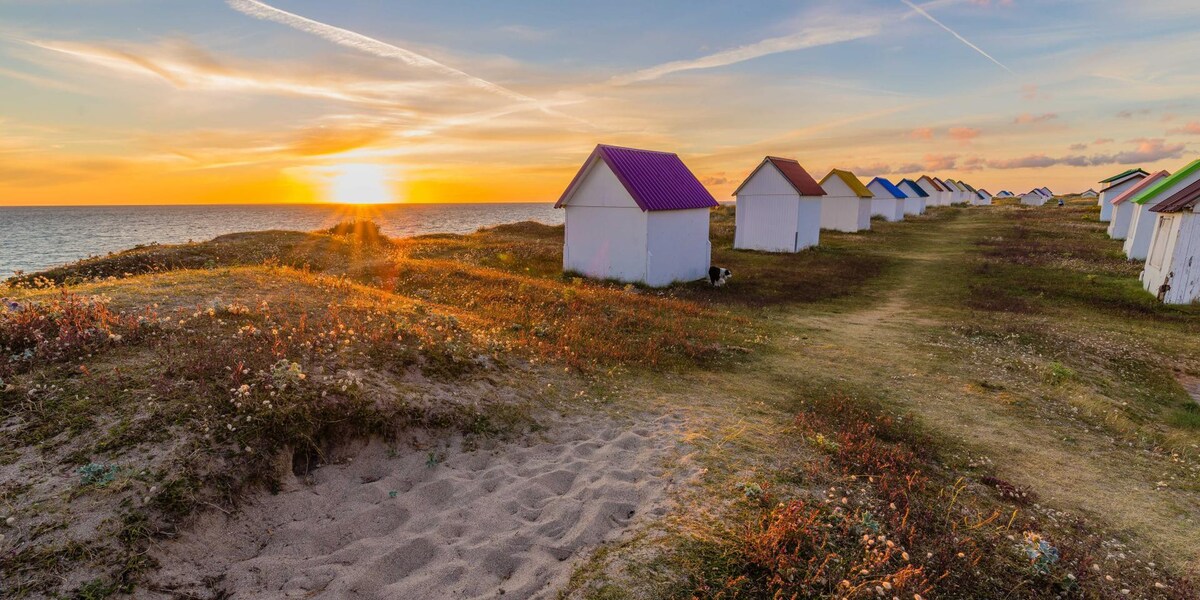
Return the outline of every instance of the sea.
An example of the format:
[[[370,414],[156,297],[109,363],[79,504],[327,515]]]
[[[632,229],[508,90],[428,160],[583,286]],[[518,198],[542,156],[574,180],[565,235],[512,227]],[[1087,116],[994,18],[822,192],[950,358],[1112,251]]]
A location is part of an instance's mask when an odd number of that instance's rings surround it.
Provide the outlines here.
[[[553,209],[552,203],[456,203],[452,204],[409,204],[356,207],[337,205],[216,205],[37,207],[0,207],[0,281],[19,271],[29,273],[91,257],[151,243],[168,244],[208,240],[227,233],[266,230],[314,231],[361,216],[372,218],[389,237],[404,237],[432,233],[469,233],[488,226],[525,221],[535,221],[552,225],[563,224],[563,211]]]

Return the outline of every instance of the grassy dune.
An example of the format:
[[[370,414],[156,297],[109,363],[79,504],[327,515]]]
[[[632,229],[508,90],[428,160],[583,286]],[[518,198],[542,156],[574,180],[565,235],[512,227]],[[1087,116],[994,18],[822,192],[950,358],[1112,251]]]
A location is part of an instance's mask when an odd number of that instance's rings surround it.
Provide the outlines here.
[[[331,447],[363,436],[390,440],[409,429],[484,437],[516,436],[538,428],[544,410],[654,416],[670,411],[686,411],[688,460],[703,470],[671,515],[628,542],[602,547],[579,568],[564,595],[575,597],[1063,597],[1195,597],[1191,576],[1200,565],[1200,410],[1178,379],[1200,376],[1200,309],[1159,307],[1137,286],[1136,271],[1105,236],[1086,201],[1066,207],[945,208],[901,224],[877,223],[869,234],[825,234],[821,248],[789,256],[732,251],[732,208],[713,211],[714,263],[733,269],[732,283],[717,290],[701,283],[656,290],[561,275],[562,228],[523,223],[473,233],[386,240],[373,227],[349,226],[316,233],[274,232],[236,234],[197,244],[143,247],[11,280],[5,293],[21,307],[0,313],[0,473],[0,511],[13,522],[0,525],[0,595],[25,598],[58,594],[100,597],[140,589],[155,567],[145,550],[170,540],[201,511],[235,511],[246,495],[273,489],[280,473],[303,474],[321,465]]]

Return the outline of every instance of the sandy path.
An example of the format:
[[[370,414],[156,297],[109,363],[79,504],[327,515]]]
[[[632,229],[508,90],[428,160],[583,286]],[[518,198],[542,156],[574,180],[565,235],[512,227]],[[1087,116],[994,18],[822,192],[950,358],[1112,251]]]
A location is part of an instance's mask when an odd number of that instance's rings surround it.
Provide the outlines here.
[[[157,548],[156,557],[163,565],[149,588],[190,597],[274,598],[283,597],[324,598],[526,598],[550,597],[565,583],[578,559],[586,558],[597,544],[615,539],[641,521],[666,514],[670,491],[683,480],[662,465],[677,449],[679,418],[668,416],[642,423],[622,423],[594,417],[555,425],[547,432],[466,452],[458,438],[435,449],[436,465],[430,462],[429,451],[391,451],[384,443],[372,442],[338,463],[314,470],[309,483],[291,481],[286,492],[258,497],[233,517],[211,513],[176,542]]]

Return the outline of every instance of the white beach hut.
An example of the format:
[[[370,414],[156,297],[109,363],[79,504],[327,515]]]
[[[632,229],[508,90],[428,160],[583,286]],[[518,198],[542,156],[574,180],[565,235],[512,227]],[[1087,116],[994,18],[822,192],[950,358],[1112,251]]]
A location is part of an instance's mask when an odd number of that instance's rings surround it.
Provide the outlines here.
[[[995,198],[1011,198],[1016,196],[1011,191],[1003,190],[997,194]]]
[[[1200,160],[1196,160],[1169,176],[1158,181],[1127,200],[1135,205],[1131,220],[1123,248],[1127,257],[1131,260],[1144,260],[1148,258],[1152,239],[1157,223],[1156,213],[1150,212],[1168,198],[1200,180]]]
[[[903,221],[905,213],[905,202],[907,195],[888,180],[881,177],[875,177],[866,187],[873,195],[871,202],[871,217],[879,216],[888,221]]]
[[[1156,217],[1150,244],[1150,250],[1142,276],[1144,288],[1166,304],[1188,304],[1200,300],[1200,214],[1197,210],[1200,199],[1200,181],[1193,181],[1162,199],[1148,214]]]
[[[901,181],[897,186],[906,196],[904,210],[906,215],[920,215],[925,213],[926,205],[929,195],[922,187],[914,181],[906,178]]]
[[[949,196],[947,200],[947,204],[956,204],[963,201],[964,189],[960,187],[956,181],[952,179],[945,179],[941,181],[944,187],[949,190]]]
[[[795,252],[818,244],[821,225],[821,208],[824,191],[796,160],[776,157],[766,157],[733,193],[736,197],[734,248],[778,252]]]
[[[979,189],[976,191],[978,198],[978,205],[992,205],[993,196],[991,193],[984,189]]]
[[[948,192],[936,179],[927,175],[923,175],[915,181],[929,195],[926,206],[940,206],[948,204],[946,201]]]
[[[675,154],[603,145],[598,145],[581,167],[554,207],[565,209],[564,270],[592,277],[659,286],[706,277],[710,265],[709,210],[719,204]]]
[[[1047,199],[1037,188],[1022,195],[1020,201],[1022,205],[1037,206],[1043,206]]]
[[[1101,208],[1099,220],[1108,223],[1111,219],[1113,206],[1111,201],[1116,197],[1145,177],[1150,174],[1139,168],[1135,168],[1123,172],[1103,180],[1099,182],[1105,186],[1099,191],[1098,202]]]
[[[1079,195],[1083,198],[1098,198],[1099,194],[1093,189],[1090,188]]]
[[[1130,232],[1134,217],[1141,205],[1131,201],[1158,182],[1170,176],[1170,173],[1164,170],[1145,177],[1124,192],[1112,199],[1112,217],[1107,229],[1107,233],[1112,239],[1125,240]]]
[[[826,194],[822,201],[821,226],[825,229],[848,232],[855,232],[870,229],[871,203],[872,193],[849,171],[834,169],[819,182]]]

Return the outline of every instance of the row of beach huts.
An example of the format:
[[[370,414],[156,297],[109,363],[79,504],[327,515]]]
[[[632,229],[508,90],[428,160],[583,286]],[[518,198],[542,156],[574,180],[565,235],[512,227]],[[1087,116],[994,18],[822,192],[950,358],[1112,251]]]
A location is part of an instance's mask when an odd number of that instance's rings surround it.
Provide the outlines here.
[[[589,155],[554,207],[565,209],[564,270],[591,277],[657,286],[706,278],[710,269],[709,211],[719,204],[676,154],[601,144]],[[773,252],[796,252],[819,244],[821,229],[848,232],[870,230],[872,216],[894,221],[924,213],[927,207],[957,204],[990,205],[994,196],[965,182],[928,176],[892,182],[878,176],[865,185],[851,172],[834,168],[819,183],[795,160],[770,156],[763,159],[736,190],[735,248]],[[1044,187],[1022,196],[1021,202],[1040,205],[1051,195]],[[995,197],[1015,197],[1006,190]]]
[[[1196,209],[1200,201],[1200,159],[1188,164],[1173,174],[1164,170],[1152,174],[1140,168],[1128,170],[1101,181],[1102,188],[1097,197],[1100,208],[1100,220],[1108,223],[1108,235],[1115,240],[1122,240],[1124,252],[1128,259],[1145,262],[1140,276],[1143,287],[1166,304],[1188,304],[1200,301],[1200,212]]]

